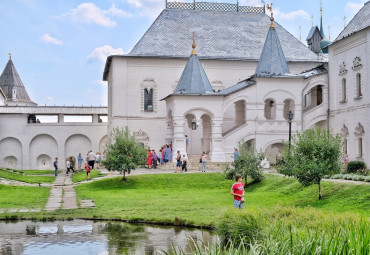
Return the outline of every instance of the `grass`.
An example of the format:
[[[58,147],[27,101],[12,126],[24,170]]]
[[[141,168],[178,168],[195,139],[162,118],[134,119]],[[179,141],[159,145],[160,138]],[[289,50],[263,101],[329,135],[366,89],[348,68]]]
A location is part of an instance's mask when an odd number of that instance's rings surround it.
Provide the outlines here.
[[[50,193],[50,189],[45,187],[27,187],[19,186],[1,185],[0,183],[0,208],[4,209],[5,208],[44,208],[47,202]]]
[[[29,183],[51,183],[55,180],[55,176],[42,176],[26,175],[22,175],[22,173],[18,172],[11,172],[6,170],[0,169],[0,178],[2,178],[19,181]]]
[[[55,171],[53,170],[11,170],[11,171],[27,175],[54,175],[55,173]],[[63,171],[59,170],[58,169],[58,173],[60,173]]]
[[[76,173],[72,175],[72,180],[75,184],[75,182],[79,182],[87,180],[87,178],[86,171],[83,170],[82,172]],[[90,179],[91,179],[95,178],[104,176],[107,174],[100,174],[102,173],[98,170],[94,169],[90,172]]]
[[[182,223],[206,226],[214,226],[217,218],[227,209],[232,208],[232,198],[229,191],[233,181],[225,180],[222,174],[210,174],[172,174],[129,176],[126,181],[122,181],[120,177],[79,185],[76,189],[78,199],[92,199],[97,205],[97,209],[80,209],[70,213],[76,215],[80,214],[79,210],[84,210],[83,214],[91,215],[91,217],[160,222],[165,223],[173,223],[176,216]],[[315,211],[330,213],[354,213],[359,216],[370,217],[370,185],[356,185],[324,182],[322,186],[323,190],[323,200],[318,200],[316,185],[304,188],[294,179],[271,175],[267,175],[263,182],[247,187],[246,192],[246,210],[262,210],[278,206],[293,208],[311,208]]]

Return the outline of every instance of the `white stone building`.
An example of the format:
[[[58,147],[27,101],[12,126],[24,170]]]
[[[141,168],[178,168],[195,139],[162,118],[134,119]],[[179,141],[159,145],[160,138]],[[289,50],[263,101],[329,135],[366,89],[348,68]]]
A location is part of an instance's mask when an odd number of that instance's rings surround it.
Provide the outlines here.
[[[366,129],[370,125],[368,76],[369,70],[369,43],[370,25],[369,20],[370,4],[366,4],[331,45],[324,45],[330,54],[314,53],[277,23],[271,22],[263,7],[253,7],[216,3],[188,3],[168,2],[166,7],[129,54],[108,56],[102,80],[108,81],[108,107],[39,107],[30,100],[18,75],[13,72],[14,81],[5,86],[4,79],[0,79],[0,166],[26,169],[41,168],[50,168],[54,157],[76,156],[78,152],[86,153],[89,149],[102,152],[107,134],[115,127],[127,126],[136,133],[137,140],[157,150],[163,145],[173,142],[173,150],[186,151],[185,135],[189,135],[188,155],[198,155],[205,150],[214,162],[231,161],[234,149],[241,140],[266,152],[268,160],[273,163],[278,150],[282,150],[282,142],[288,140],[288,126],[287,113],[291,110],[294,114],[292,125],[293,133],[318,126],[341,134],[346,143],[350,160],[360,159],[370,164],[370,146],[365,146],[370,137]],[[80,123],[63,121],[72,116],[91,116],[91,123]],[[310,48],[317,50],[317,38],[325,39],[314,28],[310,40]],[[55,123],[33,123],[37,116],[55,116]],[[193,37],[195,31],[196,54],[190,54]],[[106,123],[98,120],[108,115]]]

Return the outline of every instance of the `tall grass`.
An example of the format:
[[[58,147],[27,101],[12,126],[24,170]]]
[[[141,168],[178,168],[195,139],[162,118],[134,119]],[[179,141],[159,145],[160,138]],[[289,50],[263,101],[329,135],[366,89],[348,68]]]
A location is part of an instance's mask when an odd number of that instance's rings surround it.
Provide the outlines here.
[[[226,246],[219,242],[213,247],[192,240],[188,240],[193,244],[188,246],[194,248],[190,251],[185,251],[181,248],[174,248],[168,252],[159,251],[159,254],[171,254],[175,255],[192,254],[201,255],[205,254],[212,255],[264,254],[268,255],[277,254],[299,254],[316,255],[343,254],[366,255],[370,255],[370,221],[364,218],[358,219],[350,215],[343,215],[339,216],[335,214],[323,215],[312,210],[288,209],[278,207],[268,211],[253,212],[227,211],[220,221],[218,231],[221,240],[230,237]],[[260,227],[260,232],[251,235],[251,231],[250,227],[256,229],[256,225]],[[229,234],[233,231],[239,234],[238,238]],[[235,224],[236,221],[239,217],[239,225]],[[228,225],[230,229],[226,230]],[[253,235],[253,239],[249,238]]]

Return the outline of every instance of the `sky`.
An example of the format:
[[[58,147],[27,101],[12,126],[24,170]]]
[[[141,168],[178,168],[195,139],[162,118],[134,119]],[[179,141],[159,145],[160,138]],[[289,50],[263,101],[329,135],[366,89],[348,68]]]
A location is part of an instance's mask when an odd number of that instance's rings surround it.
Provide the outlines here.
[[[4,69],[11,53],[13,62],[31,99],[40,105],[62,105],[107,106],[107,85],[102,79],[106,57],[110,55],[128,53],[135,45],[160,13],[165,7],[165,0],[92,0],[88,1],[76,0],[0,0],[0,73]],[[320,0],[273,0],[273,5],[275,21],[279,23],[298,39],[301,33],[302,42],[306,44],[305,40],[312,25],[320,25]],[[332,41],[348,23],[367,0],[322,0],[323,12],[323,24],[325,35],[329,37]],[[239,0],[239,5],[264,6],[260,0]],[[235,3],[235,1],[226,0],[221,2]]]

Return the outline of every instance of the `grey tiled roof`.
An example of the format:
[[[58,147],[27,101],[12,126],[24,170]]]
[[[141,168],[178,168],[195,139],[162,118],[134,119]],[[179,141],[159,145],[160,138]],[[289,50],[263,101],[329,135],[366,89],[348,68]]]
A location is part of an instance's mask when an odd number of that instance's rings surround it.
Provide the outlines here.
[[[269,31],[267,35],[265,43],[258,63],[255,74],[258,76],[263,76],[282,75],[290,73],[283,51],[280,44],[279,38],[276,31],[275,27],[270,27]]]
[[[192,54],[189,59],[181,76],[177,86],[173,94],[197,94],[214,93],[214,92],[206,74],[196,54]]]
[[[12,100],[12,94],[13,86],[15,86],[16,90],[16,97],[17,101],[27,102],[31,102],[33,103],[30,99],[27,92],[15,67],[11,59],[10,58],[7,64],[0,77],[0,85],[6,96],[8,100]]]
[[[217,59],[258,60],[261,54],[263,45],[265,41],[268,31],[270,22],[269,17],[263,13],[252,13],[230,12],[211,11],[168,9],[164,9],[148,30],[127,56],[154,57],[176,57],[183,58],[188,56],[192,38],[192,32],[195,31],[198,50],[200,59]],[[276,23],[276,28],[287,61],[304,61],[321,62],[320,58],[286,30]]]
[[[309,78],[320,74],[327,73],[328,73],[328,70],[326,66],[325,65],[322,65],[318,66],[309,70],[303,72],[299,74],[301,77],[305,78]]]
[[[218,94],[226,96],[236,92],[254,84],[255,84],[255,81],[246,79],[248,80],[246,80],[242,81],[234,85],[222,90],[218,92]]]
[[[335,40],[334,42],[338,41],[354,33],[366,28],[370,26],[370,1],[369,1],[364,4],[364,5],[360,10],[350,22],[338,36]]]

